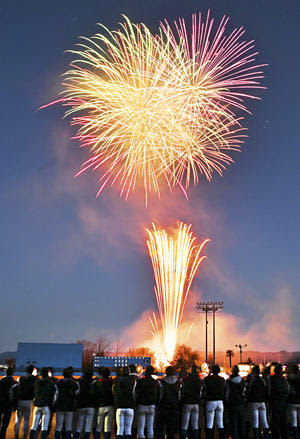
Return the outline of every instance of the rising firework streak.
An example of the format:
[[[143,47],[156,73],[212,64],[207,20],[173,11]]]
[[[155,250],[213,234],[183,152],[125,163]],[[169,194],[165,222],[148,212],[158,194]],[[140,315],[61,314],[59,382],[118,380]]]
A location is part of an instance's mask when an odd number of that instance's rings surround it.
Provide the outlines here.
[[[163,229],[159,229],[153,224],[153,230],[146,229],[148,237],[147,244],[153,267],[156,284],[154,288],[156,296],[162,329],[164,350],[162,362],[172,361],[176,345],[179,327],[182,317],[187,297],[193,280],[199,266],[206,256],[201,256],[202,251],[209,239],[204,240],[200,245],[196,245],[196,239],[190,230],[192,226],[180,223],[179,227],[172,234]],[[155,317],[151,320],[154,337],[159,331],[157,321]]]
[[[89,148],[91,157],[82,165],[79,175],[90,168],[100,172],[98,195],[109,184],[119,183],[121,194],[127,198],[136,186],[143,186],[147,203],[150,191],[159,194],[163,185],[171,190],[178,184],[185,194],[191,183],[198,184],[200,174],[210,180],[214,172],[221,174],[227,165],[233,162],[229,151],[238,150],[245,136],[240,110],[248,112],[244,101],[248,98],[256,98],[252,91],[259,88],[262,76],[261,65],[255,65],[255,51],[253,42],[243,40],[244,30],[239,27],[226,35],[225,30],[228,18],[224,17],[215,30],[209,12],[206,17],[193,15],[190,33],[182,18],[172,27],[166,21],[160,25],[158,34],[154,34],[143,24],[133,24],[126,16],[117,31],[110,31],[101,25],[101,32],[89,38],[83,38],[78,50],[71,51],[75,58],[65,76],[62,102],[68,109],[65,114],[72,117],[71,124],[79,126],[76,138],[80,140],[82,146]]]

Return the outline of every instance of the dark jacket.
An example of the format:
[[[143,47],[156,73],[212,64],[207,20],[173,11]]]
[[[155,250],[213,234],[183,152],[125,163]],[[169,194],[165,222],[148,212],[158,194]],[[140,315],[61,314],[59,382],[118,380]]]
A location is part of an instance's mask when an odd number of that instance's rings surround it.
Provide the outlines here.
[[[74,380],[70,378],[65,378],[58,381],[56,385],[58,389],[58,396],[56,402],[56,411],[75,411],[77,404],[77,395],[79,392],[79,384]]]
[[[114,397],[114,405],[116,409],[121,408],[134,408],[135,404],[133,396],[133,393],[135,389],[136,381],[134,377],[128,375],[124,375],[116,378],[113,384],[112,389]]]
[[[37,379],[36,377],[30,374],[31,375],[21,376],[19,380],[18,391],[18,395],[20,400],[33,400],[34,396],[35,382],[36,384]]]
[[[200,378],[196,375],[189,375],[183,379],[182,401],[183,404],[199,404],[200,402],[200,396],[201,386],[202,384]]]
[[[96,407],[100,407],[113,406],[114,404],[114,399],[112,391],[112,386],[113,382],[111,378],[102,378],[102,377],[93,381],[91,388],[91,393],[94,400],[95,404]]]
[[[206,401],[213,401],[224,400],[225,392],[225,379],[218,375],[210,375],[204,378],[204,380],[202,390],[202,397],[204,397]]]
[[[136,398],[136,402],[137,404],[146,405],[156,405],[158,401],[158,393],[159,385],[157,381],[150,376],[146,376],[137,380],[135,391]]]
[[[247,379],[246,383],[245,392],[245,397],[248,402],[266,402],[267,398],[267,391],[266,382],[258,375],[250,375]]]
[[[289,395],[288,402],[294,404],[300,404],[300,373],[296,373],[298,374],[293,374],[289,376],[288,381],[288,382],[290,386],[290,391]]]
[[[274,402],[278,401],[283,402],[287,402],[289,390],[288,389],[288,383],[286,379],[281,375],[271,375],[268,380],[268,390],[270,402],[271,404]]]
[[[228,407],[235,407],[239,406],[244,405],[245,401],[243,395],[244,385],[244,381],[240,375],[232,375],[226,380],[225,387],[225,400],[227,404]]]
[[[34,395],[33,402],[34,406],[39,407],[46,407],[46,406],[50,407],[53,405],[56,394],[57,389],[55,385],[50,379],[46,378],[41,378],[43,379],[37,379],[35,383],[34,390]]]
[[[10,376],[6,376],[0,380],[0,409],[3,410],[8,409],[11,407],[15,407],[16,405],[16,394],[17,384],[15,380]]]
[[[96,407],[95,406],[95,401],[92,394],[91,393],[91,388],[93,380],[92,377],[90,378],[83,376],[78,381],[79,387],[80,389],[78,399],[78,408]]]
[[[161,398],[159,402],[159,407],[169,409],[178,409],[179,403],[181,396],[181,384],[178,380],[176,376],[166,376],[160,381],[161,389]]]

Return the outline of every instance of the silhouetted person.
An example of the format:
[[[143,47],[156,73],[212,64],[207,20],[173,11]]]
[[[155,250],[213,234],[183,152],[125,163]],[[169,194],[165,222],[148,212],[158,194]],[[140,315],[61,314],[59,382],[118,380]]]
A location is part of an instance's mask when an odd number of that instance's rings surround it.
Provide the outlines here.
[[[30,439],[34,439],[39,426],[41,420],[41,435],[42,439],[46,439],[48,435],[48,426],[50,418],[50,407],[52,407],[57,395],[57,389],[55,384],[49,379],[48,372],[48,368],[45,367],[41,369],[41,379],[37,379],[35,383],[33,405],[34,406],[33,413],[33,417],[32,426],[30,432]]]
[[[110,376],[110,372],[108,368],[102,368],[98,371],[99,377],[93,381],[91,391],[93,397],[95,402],[97,414],[97,418],[96,427],[94,433],[94,439],[99,439],[103,428],[104,432],[104,439],[110,439],[111,435],[113,418],[114,416],[114,400],[112,392],[112,384],[113,382]]]
[[[78,406],[77,415],[78,415],[76,432],[73,438],[75,439],[79,439],[80,434],[83,430],[84,434],[84,439],[89,439],[90,434],[95,413],[95,401],[91,393],[91,388],[93,380],[93,370],[90,368],[88,368],[83,371],[83,375],[78,381],[80,389],[78,397]]]
[[[12,412],[12,410],[16,408],[17,401],[16,400],[16,392],[17,384],[13,378],[13,369],[9,367],[6,370],[6,376],[0,380],[0,439],[5,439],[7,428],[9,424]]]
[[[265,380],[260,377],[260,370],[258,365],[252,366],[252,372],[247,378],[245,392],[245,397],[248,403],[252,422],[253,434],[253,439],[259,439],[259,425],[261,425],[263,429],[264,438],[268,439],[269,435],[269,427],[267,419],[266,401],[267,399],[267,385]]]
[[[56,385],[58,390],[58,394],[56,402],[56,424],[55,439],[60,439],[61,433],[64,424],[65,430],[65,438],[70,439],[71,437],[72,426],[73,416],[77,403],[76,399],[79,392],[79,384],[72,378],[73,372],[73,367],[68,367],[63,370],[63,374],[64,378],[58,381]]]
[[[219,375],[220,371],[220,367],[217,365],[213,365],[211,368],[211,374],[204,378],[202,390],[202,395],[205,399],[206,403],[206,439],[213,439],[213,431],[214,421],[215,421],[218,431],[220,439],[224,439],[225,435],[223,420],[224,407],[225,387],[225,380]]]
[[[237,438],[245,439],[245,400],[243,396],[243,392],[245,383],[241,376],[239,374],[239,369],[237,365],[232,367],[232,373],[226,381],[225,386],[225,398],[228,416],[229,426],[229,432],[231,439],[239,439]]]
[[[114,397],[114,404],[116,411],[117,438],[120,439],[125,435],[125,439],[131,439],[131,432],[132,424],[134,416],[134,408],[135,404],[133,395],[136,382],[135,378],[129,375],[129,367],[123,367],[122,371],[122,375],[116,378],[113,383],[112,389]]]
[[[158,381],[152,378],[152,376],[154,373],[154,369],[151,365],[146,368],[145,377],[138,378],[136,385],[135,391],[135,395],[137,407],[136,412],[138,431],[138,435],[139,439],[145,439],[145,426],[147,433],[147,439],[153,439],[154,435],[154,427],[155,409],[158,401],[159,387]]]
[[[289,391],[289,386],[287,381],[282,375],[282,364],[277,364],[271,368],[271,375],[268,379],[268,388],[270,407],[270,421],[271,425],[272,439],[280,439],[278,438],[288,439],[287,407],[287,403]]]
[[[21,421],[23,420],[23,439],[26,439],[29,431],[29,425],[31,413],[32,405],[32,401],[34,397],[34,388],[37,377],[32,374],[34,370],[34,365],[29,365],[26,369],[27,374],[25,376],[21,376],[18,383],[18,401],[15,419],[14,434],[15,432],[15,439],[18,439],[19,435]]]
[[[288,410],[291,424],[291,428],[293,433],[294,439],[299,439],[300,421],[300,376],[299,367],[296,365],[292,365],[289,372],[288,377],[288,382],[291,389],[289,393],[288,402]]]
[[[156,435],[156,439],[163,439],[166,432],[167,439],[175,439],[176,433],[177,421],[181,389],[181,385],[174,373],[173,367],[169,366],[165,369],[166,376],[160,380],[161,390],[161,398],[158,405],[157,430]]]
[[[197,367],[194,365],[192,368],[191,373],[184,377],[182,381],[183,384],[182,389],[182,394],[181,431],[181,439],[187,438],[189,425],[190,425],[192,433],[192,439],[198,439],[199,435],[199,410],[200,398],[201,386],[202,384],[198,374]]]

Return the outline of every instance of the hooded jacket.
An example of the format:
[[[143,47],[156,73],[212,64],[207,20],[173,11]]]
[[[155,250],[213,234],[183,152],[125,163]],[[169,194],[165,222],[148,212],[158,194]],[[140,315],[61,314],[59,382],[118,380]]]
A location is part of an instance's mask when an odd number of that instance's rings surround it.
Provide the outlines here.
[[[34,396],[35,382],[36,384],[37,378],[31,374],[28,375],[20,377],[18,387],[18,395],[20,400],[33,400]]]
[[[96,407],[95,406],[95,400],[91,392],[91,388],[93,380],[92,377],[88,377],[84,376],[78,380],[79,387],[80,389],[78,397],[78,408]]]
[[[229,407],[235,407],[239,406],[244,405],[245,401],[243,396],[244,382],[243,378],[239,375],[232,375],[226,380],[225,387],[225,398],[226,402]]]
[[[94,380],[91,387],[91,393],[95,402],[96,407],[102,407],[113,406],[114,404],[114,399],[112,391],[112,386],[113,382],[111,378],[107,378],[99,377],[100,378]]]
[[[182,403],[185,404],[199,404],[200,402],[200,398],[201,386],[202,384],[200,379],[198,375],[194,375],[190,374],[190,375],[186,377],[183,379],[182,394]]]
[[[121,408],[134,408],[135,404],[134,398],[133,396],[135,388],[136,382],[135,378],[131,376],[127,375],[123,375],[116,378],[113,384],[112,389],[114,397],[114,405],[116,409]]]
[[[177,409],[178,407],[181,396],[181,384],[175,375],[170,375],[172,376],[167,376],[160,380],[161,390],[161,398],[159,402],[159,408]]]
[[[245,397],[247,401],[252,403],[257,402],[266,402],[267,398],[267,390],[265,381],[258,375],[250,375],[247,379],[245,390]]]
[[[135,391],[136,402],[137,404],[146,405],[156,405],[158,401],[159,385],[157,381],[150,376],[144,376],[146,377],[139,378],[137,381]]]
[[[79,384],[71,378],[65,378],[58,381],[56,385],[58,390],[58,394],[56,402],[56,411],[75,411],[77,404],[77,396],[79,392]]]
[[[204,380],[202,390],[202,397],[204,397],[206,401],[213,401],[224,400],[225,385],[225,381],[224,378],[218,375],[214,375],[212,374],[204,378]]]
[[[288,381],[288,382],[290,386],[290,392],[288,400],[289,403],[294,404],[300,404],[300,373],[296,373],[298,374],[293,374],[289,376]]]
[[[45,406],[51,407],[55,400],[57,395],[57,389],[55,384],[48,378],[42,378],[36,380],[34,390],[34,395],[33,402],[34,406],[39,407],[47,407]]]

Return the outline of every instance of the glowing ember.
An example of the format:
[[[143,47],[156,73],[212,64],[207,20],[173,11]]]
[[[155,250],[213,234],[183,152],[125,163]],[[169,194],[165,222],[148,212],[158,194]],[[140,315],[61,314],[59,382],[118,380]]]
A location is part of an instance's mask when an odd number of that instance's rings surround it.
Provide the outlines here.
[[[159,355],[159,360],[165,363],[172,361],[177,341],[178,330],[182,317],[186,300],[193,280],[199,266],[206,256],[201,256],[202,249],[209,240],[205,240],[199,245],[195,244],[196,239],[190,230],[191,225],[180,223],[179,227],[172,235],[165,230],[159,230],[153,223],[153,230],[147,229],[148,238],[147,243],[153,267],[156,284],[154,288],[158,306],[163,336],[163,353]],[[151,320],[154,338],[159,338],[159,329],[155,315]]]
[[[236,114],[237,109],[246,111],[244,99],[252,97],[253,88],[261,88],[258,83],[263,76],[259,66],[254,64],[255,55],[253,42],[241,40],[244,33],[243,28],[235,29],[226,36],[225,29],[228,19],[224,17],[214,33],[213,22],[208,13],[206,19],[193,15],[191,33],[187,32],[184,19],[175,24],[176,31],[172,30],[168,23],[161,24],[157,35],[153,35],[145,25],[133,24],[127,17],[118,30],[112,32],[103,27],[104,32],[85,39],[79,50],[71,52],[78,58],[71,64],[71,68],[65,75],[63,104],[71,108],[65,113],[72,116],[72,125],[79,125],[77,137],[83,146],[90,148],[91,156],[82,166],[79,174],[90,168],[103,171],[99,181],[99,195],[107,184],[119,183],[122,192],[127,198],[138,183],[144,187],[146,202],[151,191],[160,194],[161,183],[165,181],[170,190],[178,184],[185,193],[191,182],[197,185],[200,173],[210,180],[214,171],[220,173],[233,161],[228,152],[239,148],[244,136],[240,118]]]

